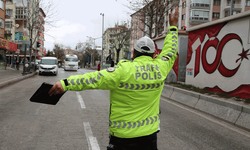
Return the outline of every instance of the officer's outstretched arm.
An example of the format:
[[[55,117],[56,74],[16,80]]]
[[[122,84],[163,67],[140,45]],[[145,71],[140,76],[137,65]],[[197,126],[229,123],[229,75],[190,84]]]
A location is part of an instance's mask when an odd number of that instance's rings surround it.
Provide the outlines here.
[[[55,83],[54,85],[49,92],[50,95],[54,95],[62,93],[65,91],[71,90],[72,91],[80,91],[88,89],[95,89],[112,90],[116,88],[119,84],[120,77],[122,73],[121,73],[123,69],[117,66],[116,67],[107,69],[102,69],[104,70],[88,73],[81,75],[75,75],[71,76],[66,79],[63,79]]]
[[[175,12],[173,16],[172,16],[171,12],[169,15],[169,19],[170,27],[168,29],[167,34],[165,38],[163,47],[162,51],[158,57],[156,58],[160,59],[167,60],[168,68],[171,69],[177,57],[178,41],[178,28],[176,27],[178,22],[179,14],[179,9],[177,6],[175,9]]]

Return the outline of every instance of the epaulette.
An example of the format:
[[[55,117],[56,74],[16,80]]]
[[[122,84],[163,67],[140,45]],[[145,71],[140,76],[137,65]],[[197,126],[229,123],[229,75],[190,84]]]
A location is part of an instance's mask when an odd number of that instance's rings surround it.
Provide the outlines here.
[[[121,60],[117,63],[120,64],[128,62],[131,62],[131,60]]]

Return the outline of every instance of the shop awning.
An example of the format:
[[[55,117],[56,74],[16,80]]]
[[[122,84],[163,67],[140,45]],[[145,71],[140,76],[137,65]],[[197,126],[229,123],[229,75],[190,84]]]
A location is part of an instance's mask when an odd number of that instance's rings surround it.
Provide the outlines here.
[[[18,52],[17,48],[17,44],[15,43],[9,42],[9,41],[4,39],[0,39],[0,48],[4,49]]]

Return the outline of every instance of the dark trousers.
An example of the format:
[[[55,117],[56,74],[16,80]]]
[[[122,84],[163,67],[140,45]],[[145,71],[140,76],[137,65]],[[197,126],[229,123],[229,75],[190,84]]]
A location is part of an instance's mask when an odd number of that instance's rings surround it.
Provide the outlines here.
[[[134,138],[120,138],[112,136],[110,136],[110,140],[109,145],[107,148],[107,150],[158,150],[157,147],[157,133],[153,133],[153,134],[146,136]]]

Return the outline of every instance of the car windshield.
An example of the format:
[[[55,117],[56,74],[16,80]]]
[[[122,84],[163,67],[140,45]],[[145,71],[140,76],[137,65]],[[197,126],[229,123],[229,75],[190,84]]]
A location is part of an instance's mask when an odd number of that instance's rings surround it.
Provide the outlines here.
[[[78,60],[77,58],[66,58],[66,61],[75,62],[79,61]]]
[[[56,60],[50,59],[42,59],[41,62],[41,64],[48,65],[55,65],[56,64]]]

